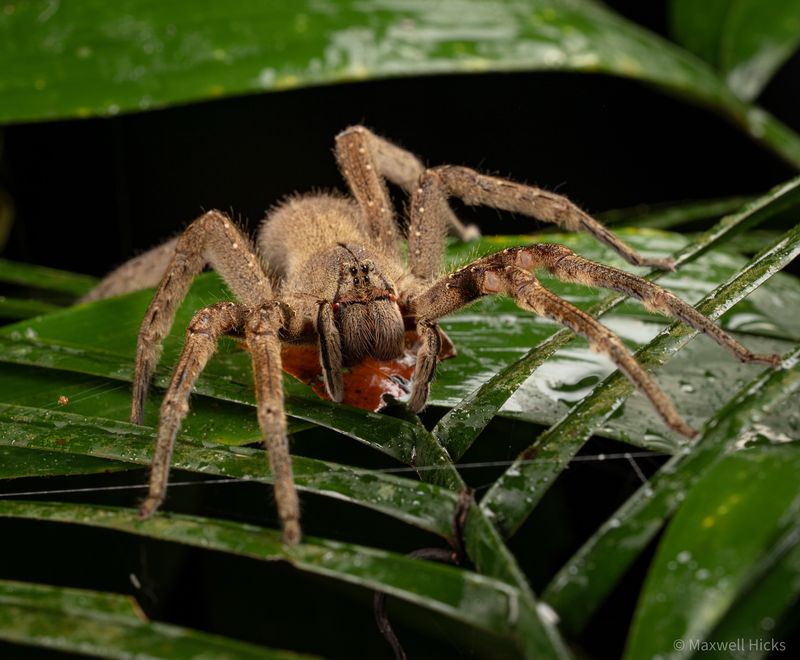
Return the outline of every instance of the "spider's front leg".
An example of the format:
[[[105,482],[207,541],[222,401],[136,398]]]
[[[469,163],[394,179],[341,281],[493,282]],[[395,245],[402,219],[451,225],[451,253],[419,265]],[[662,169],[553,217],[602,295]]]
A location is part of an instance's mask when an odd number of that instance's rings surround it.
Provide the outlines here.
[[[177,240],[173,254],[142,322],[138,336],[131,413],[131,421],[140,425],[143,421],[143,408],[151,378],[159,359],[163,340],[171,328],[176,311],[186,295],[193,279],[208,263],[222,276],[238,300],[253,307],[272,298],[272,289],[248,240],[224,214],[214,210],[208,212],[193,222]]]
[[[245,337],[248,348],[251,353],[255,384],[258,420],[269,457],[271,470],[273,475],[276,503],[283,530],[284,541],[290,545],[298,543],[301,537],[299,500],[294,482],[290,457],[284,401],[279,332],[285,321],[280,302],[270,302],[249,313],[245,326]]]
[[[694,436],[696,432],[683,421],[668,396],[639,364],[618,337],[595,319],[543,287],[530,270],[541,267],[547,269],[559,279],[617,290],[640,299],[651,309],[671,316],[708,335],[742,361],[778,365],[781,356],[754,354],[709,319],[662,287],[627,272],[579,257],[565,246],[556,244],[539,244],[510,249],[482,258],[436,282],[411,300],[417,318],[427,323],[446,315],[486,294],[502,294],[511,296],[520,307],[557,321],[587,339],[595,350],[606,354],[647,397],[667,424],[676,431],[688,437]],[[427,391],[429,381],[413,384],[416,391]]]
[[[171,381],[161,405],[158,430],[150,474],[148,495],[140,505],[139,514],[141,518],[147,518],[153,514],[164,500],[175,439],[182,422],[189,410],[189,398],[195,382],[216,349],[219,338],[224,334],[236,332],[242,326],[246,313],[242,306],[232,302],[223,302],[200,310],[196,313],[188,327],[184,346]]]
[[[221,275],[239,301],[220,303],[197,312],[190,325],[182,353],[162,405],[151,473],[149,494],[141,506],[140,515],[148,518],[162,502],[166,491],[171,456],[177,432],[188,411],[190,393],[197,378],[214,352],[220,336],[228,333],[243,334],[252,355],[259,423],[268,452],[275,485],[276,502],[283,527],[285,541],[292,545],[300,540],[299,504],[291,470],[283,402],[282,379],[278,333],[286,321],[284,305],[274,300],[272,288],[249,241],[229,219],[217,211],[210,211],[192,223],[177,241],[174,254],[143,320],[138,339],[132,410],[132,421],[141,423],[147,387],[159,356],[162,341],[172,325],[177,308],[185,296],[194,276],[208,263]]]
[[[648,398],[669,426],[684,436],[693,437],[696,433],[680,416],[669,398],[652,378],[637,362],[618,337],[595,319],[543,287],[535,276],[519,265],[531,266],[530,256],[523,262],[517,251],[508,250],[478,260],[435,282],[411,300],[414,312],[421,323],[430,323],[457,310],[484,295],[503,294],[512,297],[520,307],[554,320],[587,339],[594,349],[607,355]],[[414,380],[412,398],[423,395],[429,387],[430,380]]]

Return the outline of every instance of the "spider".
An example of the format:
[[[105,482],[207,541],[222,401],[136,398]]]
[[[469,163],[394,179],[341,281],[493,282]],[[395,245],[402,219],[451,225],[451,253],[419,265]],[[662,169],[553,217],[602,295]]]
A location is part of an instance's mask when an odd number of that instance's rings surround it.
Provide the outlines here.
[[[266,215],[254,244],[226,215],[213,209],[192,222],[180,236],[128,262],[108,276],[86,299],[95,299],[158,283],[138,334],[131,419],[142,424],[144,401],[163,341],[194,277],[210,264],[227,282],[237,301],[220,302],[197,311],[188,327],[184,346],[162,403],[147,497],[138,509],[141,518],[151,517],[165,498],[172,449],[179,428],[188,411],[190,392],[223,335],[243,337],[252,357],[258,418],[274,478],[275,498],[286,544],[297,544],[301,538],[300,510],[290,462],[281,373],[281,342],[316,340],[325,388],[332,401],[343,400],[343,368],[369,356],[385,361],[403,354],[405,326],[415,327],[420,340],[408,404],[415,413],[424,409],[439,356],[451,343],[438,324],[440,319],[485,295],[509,295],[522,308],[559,322],[587,339],[594,350],[606,354],[647,397],[669,427],[689,438],[696,433],[680,416],[669,398],[612,332],[590,316],[543,287],[532,271],[544,268],[561,280],[616,290],[639,299],[650,309],[676,318],[713,338],[743,362],[780,363],[779,355],[755,355],[711,321],[664,288],[622,270],[581,258],[564,245],[541,243],[511,248],[478,259],[444,276],[439,276],[446,232],[451,230],[464,239],[478,235],[475,228],[463,225],[449,208],[448,198],[532,216],[570,231],[586,231],[634,265],[673,270],[672,260],[643,257],[563,196],[457,166],[425,167],[415,156],[361,126],[349,127],[336,137],[335,156],[353,197],[330,194],[293,195]],[[406,260],[400,255],[403,236],[387,192],[386,179],[410,194]]]

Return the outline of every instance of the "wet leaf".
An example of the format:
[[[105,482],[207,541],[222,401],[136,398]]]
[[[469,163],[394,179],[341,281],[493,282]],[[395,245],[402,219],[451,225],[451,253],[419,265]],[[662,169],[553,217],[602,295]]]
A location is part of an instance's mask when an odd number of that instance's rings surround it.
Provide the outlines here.
[[[38,288],[44,290],[69,294],[78,297],[89,291],[97,282],[97,278],[42,266],[27,264],[0,258],[0,282]]]
[[[496,635],[513,636],[517,634],[515,611],[518,607],[519,592],[508,584],[465,570],[362,546],[306,537],[301,545],[291,548],[284,545],[279,531],[228,521],[174,514],[159,514],[147,521],[137,520],[128,509],[72,504],[42,502],[0,501],[0,516],[99,527],[243,556],[262,561],[285,560],[301,571],[331,577],[368,589],[376,589]]]
[[[738,637],[744,639],[763,640],[768,644],[773,641],[779,642],[783,641],[772,638],[773,632],[796,604],[800,595],[800,527],[795,526],[773,545],[772,549],[759,561],[749,575],[749,583],[720,623],[708,637],[715,639],[734,639]],[[765,646],[765,651],[772,650],[770,646]],[[784,650],[787,642],[783,642]]]
[[[757,565],[784,534],[797,526],[797,517],[800,512],[800,446],[789,442],[786,446],[761,445],[743,449],[725,456],[707,471],[690,492],[666,532],[649,572],[634,618],[626,651],[626,658],[653,657],[660,654],[675,656],[675,640],[687,640],[687,649],[677,657],[691,656],[688,641],[713,641],[708,635],[734,604]]]
[[[208,657],[245,660],[251,658],[287,660],[311,657],[273,650],[173,625],[148,621],[132,598],[121,595],[53,586],[0,580],[0,640],[107,658],[191,658]]]
[[[184,2],[153,3],[142,0],[120,0],[112,6],[100,0],[46,4],[24,0],[10,4],[0,15],[0,122],[87,116],[144,110],[181,102],[352,80],[410,75],[496,71],[557,70],[606,73],[646,81],[679,96],[715,108],[791,162],[800,165],[800,139],[764,111],[744,105],[708,67],[676,46],[638,27],[591,0],[530,0],[512,3],[495,0],[452,0],[400,3],[383,0],[338,0],[335,4],[304,0],[299,2],[254,4],[246,0],[231,0],[223,6]]]
[[[731,89],[743,100],[755,99],[772,76],[800,45],[800,2],[796,0],[707,0],[701,3],[691,0],[672,0],[670,7],[670,19],[672,32],[678,41],[718,69]]]
[[[10,446],[0,446],[0,479],[7,479],[25,477],[35,477],[59,475],[105,473],[131,469],[128,465],[108,460],[82,456],[39,451]]]
[[[735,449],[738,443],[766,435],[777,440],[789,437],[775,432],[769,427],[775,411],[791,406],[786,402],[796,400],[800,387],[800,348],[795,348],[786,361],[788,369],[769,369],[739,390],[716,414],[708,423],[692,448],[681,452],[672,457],[650,481],[631,496],[560,570],[545,590],[544,596],[562,615],[562,626],[573,633],[581,630],[596,609],[634,561],[658,533],[667,519],[676,511],[693,485],[726,451]]]
[[[73,308],[0,329],[0,360],[130,381],[138,326],[153,293],[147,291]],[[443,326],[457,347],[458,357],[442,362],[431,391],[430,404],[451,407],[506,367],[517,370],[516,360],[558,330],[558,326],[521,310],[509,300],[488,299],[444,320]],[[582,344],[561,353],[532,379],[504,407],[503,414],[543,424],[553,423],[614,368]],[[352,408],[319,401],[310,388],[286,378],[287,410],[292,417],[330,427],[365,441],[395,447],[388,452],[408,464],[416,431],[407,423],[386,416],[362,415]],[[794,279],[782,277],[751,299],[745,315],[731,316],[731,322],[743,331],[750,327],[787,339],[796,333],[794,306],[800,303],[800,286]],[[700,356],[715,366],[716,381],[688,393],[681,370],[696,371],[697,354],[678,364],[664,382],[667,392],[701,420],[724,396],[727,382],[747,377],[747,368],[714,353],[711,347]],[[232,341],[225,340],[197,384],[198,393],[252,406],[251,366],[248,355]],[[712,251],[661,281],[686,300],[695,301],[740,267],[744,260],[725,253]],[[164,388],[179,353],[186,325],[197,308],[229,296],[215,275],[200,276],[178,315],[172,332],[165,343],[164,355],[155,383]],[[644,344],[663,327],[664,321],[636,304],[626,303],[606,322],[633,347]],[[599,432],[615,438],[638,436],[644,414],[654,435],[662,435],[663,426],[643,401]],[[627,230],[620,235],[649,254],[668,254],[688,245],[681,236],[659,232]],[[485,238],[477,247],[452,247],[450,262],[461,263],[475,254],[533,241],[528,237]],[[588,237],[554,234],[546,240],[563,242],[587,257],[619,265],[620,261]],[[600,291],[574,285],[565,285],[543,275],[542,280],[550,289],[585,308],[605,297]],[[782,341],[742,338],[764,350],[785,350]],[[145,422],[155,425],[159,401],[156,389],[146,411]],[[511,393],[493,387],[491,394],[502,405]],[[470,421],[475,422],[478,407],[470,406]],[[486,408],[486,423],[498,411]],[[251,439],[259,437],[250,419]],[[124,407],[121,395],[112,408]],[[309,356],[311,366],[316,368],[318,358]],[[473,437],[481,429],[473,425],[470,433]],[[696,246],[685,248],[694,253],[702,249]]]
[[[292,461],[295,481],[299,489],[365,506],[445,537],[451,536],[456,495],[433,485],[393,476],[382,472],[366,470],[295,456]],[[27,407],[0,404],[0,446],[5,446],[108,459],[141,466],[150,464],[154,429],[124,422]],[[272,478],[264,451],[242,447],[228,447],[194,439],[183,435],[176,444],[172,462],[172,468],[213,475],[271,483]]]

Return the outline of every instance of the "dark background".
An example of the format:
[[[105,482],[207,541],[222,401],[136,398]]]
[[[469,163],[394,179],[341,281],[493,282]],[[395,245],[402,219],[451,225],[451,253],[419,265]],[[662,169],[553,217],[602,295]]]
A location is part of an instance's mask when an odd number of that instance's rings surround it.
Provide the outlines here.
[[[602,76],[550,73],[413,78],[343,85],[216,101],[117,118],[7,126],[0,177],[14,199],[17,217],[4,257],[98,275],[179,230],[206,208],[226,209],[254,229],[266,209],[291,192],[342,186],[331,151],[334,134],[348,125],[362,122],[420,155],[428,164],[457,163],[537,184],[567,195],[592,212],[643,204],[758,193],[794,175],[796,171],[715,115],[635,82]],[[301,574],[282,564],[265,564],[94,530],[16,521],[3,523],[4,546],[1,577],[132,593],[152,617],[261,643],[344,658],[389,656],[371,621],[370,594],[330,580]],[[511,544],[537,591],[570,554],[639,484],[627,465],[577,463],[558,482]],[[406,551],[432,542],[425,534],[323,498],[304,497],[304,517],[318,535],[336,538],[341,515],[363,533],[347,540]],[[412,657],[470,657],[486,642],[440,618],[394,603],[392,613]],[[590,657],[617,658],[649,558],[644,554],[577,642]],[[264,520],[264,488],[250,485],[173,489],[169,509],[202,513],[275,526],[274,520]],[[758,103],[800,132],[799,57],[795,57],[772,81]],[[618,0],[607,4],[656,31],[666,33],[665,3]],[[485,435],[508,439],[508,459],[528,444],[531,431],[498,418]],[[523,232],[534,226],[520,219],[469,210],[485,232]],[[335,460],[367,465],[375,455],[343,441]],[[305,432],[294,440],[297,453],[320,453],[315,432]],[[32,657],[31,650],[0,643],[0,657]],[[421,623],[438,636],[452,627],[449,644],[416,635]],[[614,445],[593,440],[586,452],[614,452]],[[138,495],[108,497],[102,503],[132,505]],[[497,475],[465,475],[479,488]],[[127,577],[133,572],[143,586],[135,590]],[[86,485],[103,485],[110,478],[96,476]],[[647,473],[659,466],[655,460],[640,464]],[[124,477],[141,484],[141,472]],[[483,459],[478,449],[464,460]]]
[[[758,193],[793,175],[793,170],[718,116],[633,81],[585,74],[535,73],[414,78],[332,86],[223,100],[116,118],[17,125],[6,128],[3,177],[16,205],[17,219],[4,257],[98,275],[181,229],[207,208],[225,209],[254,229],[266,210],[290,192],[342,186],[331,152],[334,134],[352,123],[363,123],[420,155],[429,164],[460,163],[564,193],[591,212],[643,204]],[[796,57],[772,82],[759,102],[795,130],[800,130],[800,95],[796,94],[800,60]],[[654,30],[667,31],[664,3],[620,0],[608,4]],[[535,225],[492,212],[466,213],[488,233],[524,233]]]

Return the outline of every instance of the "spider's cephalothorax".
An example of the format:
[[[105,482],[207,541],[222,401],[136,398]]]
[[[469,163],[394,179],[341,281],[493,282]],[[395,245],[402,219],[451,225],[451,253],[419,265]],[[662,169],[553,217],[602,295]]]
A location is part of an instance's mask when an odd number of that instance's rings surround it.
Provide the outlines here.
[[[403,353],[405,327],[415,327],[420,341],[408,405],[415,412],[424,407],[445,337],[437,321],[484,295],[500,294],[512,297],[520,307],[559,322],[586,338],[594,349],[606,354],[650,400],[669,427],[687,436],[695,435],[655,381],[643,370],[617,336],[593,318],[543,287],[533,272],[544,268],[561,280],[617,290],[640,299],[649,308],[676,318],[709,335],[742,361],[778,364],[779,355],[754,355],[706,317],[662,287],[624,271],[584,259],[560,244],[536,244],[510,249],[480,259],[450,274],[439,276],[445,236],[449,229],[465,239],[478,234],[474,228],[463,226],[447,205],[450,197],[532,216],[567,230],[589,232],[632,264],[673,269],[672,260],[644,258],[564,197],[537,188],[486,175],[464,167],[444,166],[426,169],[416,157],[358,125],[342,132],[336,138],[336,156],[353,198],[324,194],[294,196],[270,212],[262,225],[255,247],[223,213],[211,211],[198,218],[178,237],[130,261],[106,277],[85,299],[96,299],[158,284],[138,335],[131,420],[140,424],[147,390],[164,339],[193,278],[208,265],[220,273],[237,299],[198,310],[188,328],[185,345],[162,403],[148,495],[139,510],[142,517],[151,515],[164,499],[173,444],[188,409],[190,392],[223,334],[243,336],[252,356],[258,418],[274,475],[276,502],[287,544],[300,541],[299,506],[289,458],[281,374],[281,341],[316,340],[325,384],[331,398],[341,402],[344,391],[342,370],[368,356],[389,360]],[[401,234],[384,181],[398,184],[410,197],[407,237]],[[401,241],[407,241],[407,258],[402,258]]]

